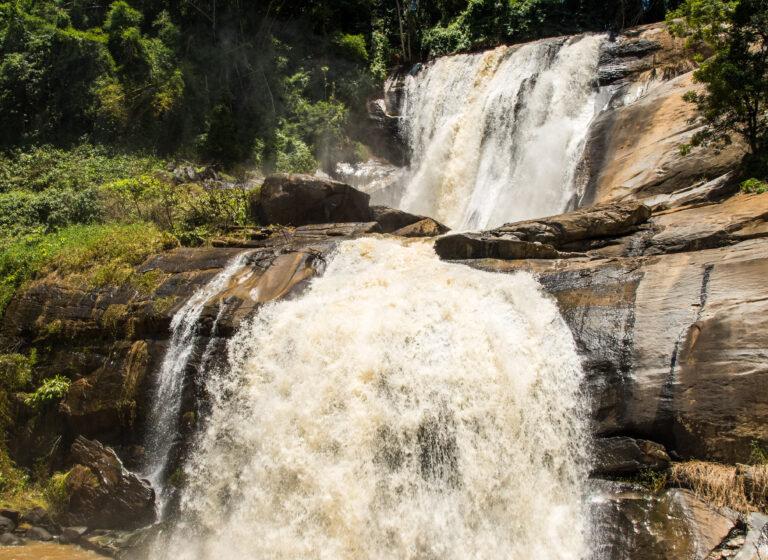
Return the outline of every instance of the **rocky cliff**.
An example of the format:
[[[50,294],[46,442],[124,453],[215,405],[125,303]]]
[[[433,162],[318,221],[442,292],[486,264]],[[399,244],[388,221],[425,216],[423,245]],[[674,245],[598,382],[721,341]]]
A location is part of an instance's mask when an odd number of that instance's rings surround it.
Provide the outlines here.
[[[619,36],[604,49],[599,80],[612,100],[591,129],[581,170],[580,209],[562,215],[512,224],[484,232],[448,234],[436,240],[435,249],[442,258],[496,273],[533,272],[557,302],[576,340],[587,373],[594,434],[602,446],[596,471],[606,476],[666,468],[671,460],[696,459],[734,464],[747,461],[754,446],[768,443],[768,298],[764,283],[768,272],[768,194],[740,194],[732,172],[743,154],[738,145],[718,154],[703,149],[681,159],[677,146],[696,130],[690,107],[680,97],[693,86],[687,54],[656,25]],[[260,304],[298,295],[341,241],[362,235],[428,236],[445,234],[445,227],[427,218],[369,205],[367,196],[334,182],[296,176],[273,176],[253,203],[252,216],[267,223],[290,224],[282,228],[252,228],[217,241],[212,249],[177,249],[151,258],[138,269],[158,276],[158,287],[146,295],[127,287],[94,288],[64,282],[54,274],[36,281],[12,301],[0,324],[0,343],[24,353],[36,348],[41,376],[65,375],[73,381],[59,407],[36,419],[21,399],[16,402],[9,446],[12,458],[27,468],[44,456],[54,470],[73,465],[69,450],[80,435],[112,446],[129,469],[142,466],[150,391],[168,343],[173,314],[236,256],[248,251],[246,270],[232,278],[224,289],[207,301],[197,326],[196,353],[210,347],[225,360],[225,341]],[[755,540],[764,527],[760,517],[746,518],[717,510],[685,490],[669,490],[660,495],[606,481],[600,523],[620,530],[603,553],[612,558],[701,558],[745,532]],[[184,398],[177,430],[189,436],[206,404],[200,371],[192,366],[184,377]],[[395,88],[384,102],[374,104],[374,119],[392,136],[398,96]],[[174,465],[184,457],[183,446],[175,451]],[[88,512],[78,512],[78,522],[88,524]]]

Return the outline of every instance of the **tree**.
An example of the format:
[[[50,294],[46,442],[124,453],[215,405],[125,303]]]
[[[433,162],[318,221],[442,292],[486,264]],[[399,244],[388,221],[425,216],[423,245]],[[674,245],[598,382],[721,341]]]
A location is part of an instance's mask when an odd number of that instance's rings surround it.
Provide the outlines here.
[[[768,0],[747,0],[733,1],[711,0],[687,0],[680,8],[668,14],[667,20],[673,34],[688,36],[689,43],[704,42],[713,51],[713,56],[703,62],[694,75],[694,80],[705,85],[704,91],[687,93],[685,99],[696,104],[705,127],[693,136],[689,144],[683,147],[684,152],[701,145],[725,146],[732,142],[732,135],[740,136],[746,143],[749,153],[744,163],[749,173],[768,177]]]

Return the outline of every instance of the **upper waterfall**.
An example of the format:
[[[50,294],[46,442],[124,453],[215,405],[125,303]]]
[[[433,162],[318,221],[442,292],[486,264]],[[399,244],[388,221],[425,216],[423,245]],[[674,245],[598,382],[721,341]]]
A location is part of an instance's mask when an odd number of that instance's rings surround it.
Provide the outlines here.
[[[244,324],[229,344],[229,373],[210,378],[207,389],[212,405],[187,464],[180,519],[169,536],[162,536],[152,558],[196,559],[249,558],[406,559],[527,558],[576,560],[584,554],[587,541],[583,494],[588,469],[586,404],[581,397],[582,372],[573,340],[555,305],[527,272],[501,276],[438,260],[429,244],[367,238],[342,243],[322,276],[315,279],[303,297],[264,305],[251,322]]]
[[[403,189],[396,206],[408,211],[431,216],[457,229],[476,229],[496,226],[515,221],[559,213],[565,210],[576,194],[574,175],[581,157],[589,124],[601,108],[596,79],[602,35],[588,35],[568,38],[546,39],[518,46],[503,46],[483,53],[442,57],[409,74],[404,80],[401,127],[411,155],[411,162],[402,179]]]

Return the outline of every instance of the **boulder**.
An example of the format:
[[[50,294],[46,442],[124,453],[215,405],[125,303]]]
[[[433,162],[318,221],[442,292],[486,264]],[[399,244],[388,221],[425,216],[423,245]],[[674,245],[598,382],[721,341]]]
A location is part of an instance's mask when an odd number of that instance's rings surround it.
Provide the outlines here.
[[[150,524],[155,520],[155,495],[150,485],[126,470],[113,451],[97,442],[78,436],[71,448],[70,454],[75,466],[67,475],[65,481],[66,505],[64,511],[60,516],[62,522],[68,525],[84,525],[95,528],[134,528]]]
[[[710,506],[686,490],[672,489],[654,495],[642,487],[604,481],[595,481],[592,502],[593,506],[592,517],[595,523],[593,531],[593,558],[601,560],[648,560],[653,559],[678,560],[703,559],[726,538],[735,525],[738,518],[735,514],[718,510]]]
[[[393,235],[404,237],[435,237],[443,234],[449,231],[449,228],[431,218],[426,218],[419,221],[399,229],[393,232]]]
[[[561,257],[560,253],[551,245],[534,242],[523,241],[516,237],[510,236],[499,237],[473,233],[457,233],[438,238],[435,243],[434,248],[439,257],[446,260],[481,259],[503,259],[507,260],[524,259],[549,259]]]
[[[9,533],[0,534],[0,545],[5,546],[21,546],[25,544],[24,540],[16,535]]]
[[[33,526],[25,532],[25,537],[32,540],[47,542],[52,540],[53,536],[45,529],[37,526]]]
[[[633,231],[635,227],[646,222],[651,217],[651,209],[643,203],[636,201],[629,201],[604,204],[577,210],[555,216],[504,225],[490,233],[501,236],[512,235],[523,241],[548,243],[559,249],[576,242],[603,238],[623,236]]]
[[[414,224],[424,219],[425,217],[412,214],[385,206],[379,206],[375,205],[370,207],[372,215],[370,218],[380,224],[382,233],[391,233],[410,225]]]
[[[25,511],[21,514],[19,526],[26,524],[30,526],[35,526],[43,528],[52,533],[58,533],[59,528],[53,520],[47,510],[41,507],[36,507]]]
[[[610,239],[625,236],[647,221],[651,215],[650,208],[637,200],[607,204],[578,210],[555,216],[504,225],[496,229],[478,233],[456,233],[439,238],[435,244],[435,250],[441,258],[449,260],[476,259],[539,259],[568,258],[581,255],[570,252],[591,248],[594,242],[602,243]]]
[[[260,191],[259,198],[258,220],[265,224],[277,224],[297,226],[342,222],[370,222],[371,214],[369,207],[370,196],[346,184],[333,180],[298,174],[274,174],[267,177]]]
[[[0,534],[13,532],[12,531],[15,529],[16,525],[12,520],[4,516],[0,516]]]
[[[72,527],[68,527],[64,528],[60,537],[60,542],[63,544],[74,544],[78,543],[83,536],[88,532],[88,527],[82,526],[76,526]]]
[[[626,437],[609,437],[597,439],[595,443],[595,465],[593,469],[593,474],[632,474],[644,469],[660,470],[669,467],[670,459],[663,445],[651,441]]]

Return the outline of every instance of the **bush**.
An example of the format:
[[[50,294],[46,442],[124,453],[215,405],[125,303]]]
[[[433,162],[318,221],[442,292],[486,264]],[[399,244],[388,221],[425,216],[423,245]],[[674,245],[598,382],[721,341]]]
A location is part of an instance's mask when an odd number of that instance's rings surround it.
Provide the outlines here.
[[[61,400],[65,396],[69,389],[71,382],[68,378],[57,374],[54,378],[45,379],[33,394],[26,399],[27,404],[36,409],[41,409]]]
[[[741,183],[740,187],[742,192],[761,194],[768,191],[768,183],[759,180],[754,178],[750,178]]]

